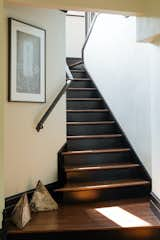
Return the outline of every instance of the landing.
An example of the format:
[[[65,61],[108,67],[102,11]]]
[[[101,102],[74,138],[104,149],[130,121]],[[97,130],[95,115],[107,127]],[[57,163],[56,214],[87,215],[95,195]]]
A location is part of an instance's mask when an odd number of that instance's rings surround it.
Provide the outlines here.
[[[132,227],[145,227],[160,226],[160,222],[154,214],[150,208],[149,199],[135,199],[119,201],[92,203],[88,204],[74,205],[68,205],[60,207],[58,211],[33,214],[32,221],[22,230],[17,230],[17,228],[12,225],[9,226],[8,232],[13,234],[17,233],[22,234],[20,233],[47,232],[75,231],[88,230],[105,230],[116,229]]]

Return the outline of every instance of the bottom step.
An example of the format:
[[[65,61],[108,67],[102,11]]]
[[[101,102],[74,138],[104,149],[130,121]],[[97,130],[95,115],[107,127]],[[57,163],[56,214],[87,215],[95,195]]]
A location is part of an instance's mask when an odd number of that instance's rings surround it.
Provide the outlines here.
[[[70,203],[77,202],[86,202],[104,200],[111,200],[124,198],[139,197],[143,197],[147,196],[150,192],[150,182],[146,180],[140,179],[124,179],[126,180],[116,181],[109,181],[89,183],[85,183],[85,185],[81,183],[71,184],[66,184],[63,188],[57,189],[54,191],[63,195],[63,201],[66,202]]]
[[[7,240],[53,240],[53,239],[64,240],[68,239],[73,240],[91,239],[98,240],[159,240],[160,225],[160,220],[155,216],[150,208],[149,199],[145,198],[146,199],[129,199],[121,201],[101,202],[85,204],[63,205],[56,211],[33,213],[31,222],[22,230],[18,229],[15,225],[9,224],[7,228]],[[100,211],[102,209],[109,209],[109,213],[113,211],[113,216],[108,215],[104,216]],[[117,213],[118,218],[113,218]]]

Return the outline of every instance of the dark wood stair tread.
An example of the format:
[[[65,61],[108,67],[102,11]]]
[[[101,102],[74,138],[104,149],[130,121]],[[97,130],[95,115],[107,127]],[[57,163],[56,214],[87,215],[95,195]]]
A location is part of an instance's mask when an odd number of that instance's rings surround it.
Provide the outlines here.
[[[109,110],[107,109],[85,109],[83,110],[67,110],[67,112],[72,113],[77,113],[86,112],[84,113],[88,112],[86,113],[90,112],[88,113],[93,112],[109,112]]]
[[[83,61],[81,60],[82,61],[78,61],[68,65],[70,68],[73,67],[74,67],[78,65],[83,64]]]
[[[88,78],[83,77],[85,78],[80,77],[82,78],[75,78],[70,80],[75,81],[92,81],[90,80],[92,79]]]
[[[57,192],[62,192],[79,191],[91,190],[110,189],[114,188],[129,187],[134,186],[149,185],[150,183],[149,181],[142,179],[127,179],[123,180],[118,180],[110,181],[96,182],[78,183],[72,184],[74,183],[67,184],[63,187],[55,190]]]
[[[129,148],[113,148],[111,149],[104,149],[88,150],[74,151],[70,151],[62,152],[62,155],[79,155],[83,154],[81,155],[86,154],[101,153],[109,153],[124,152],[128,152],[132,150]]]
[[[67,136],[67,140],[82,139],[88,139],[103,138],[116,138],[124,136],[121,134],[106,134],[104,135],[90,135],[76,136]]]
[[[95,122],[67,122],[67,125],[104,125],[113,124],[116,122],[114,121],[97,121]]]
[[[67,98],[67,101],[102,101],[102,98]]]
[[[98,89],[95,88],[68,88],[67,91],[69,90],[70,91],[94,91]]]
[[[99,165],[91,166],[85,166],[73,167],[69,166],[71,167],[66,167],[65,170],[67,172],[76,172],[87,171],[102,170],[109,170],[116,169],[131,168],[139,167],[140,165],[136,163],[131,163],[131,162],[129,163],[124,163],[118,164],[116,163],[103,165],[97,166]]]
[[[72,69],[71,72],[76,73],[76,72],[79,73],[86,73],[86,71],[84,70],[76,69]]]

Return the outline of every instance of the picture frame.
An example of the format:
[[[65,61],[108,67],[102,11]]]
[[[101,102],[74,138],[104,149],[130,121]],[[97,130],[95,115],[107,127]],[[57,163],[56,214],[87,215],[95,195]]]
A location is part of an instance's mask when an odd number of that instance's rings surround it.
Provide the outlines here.
[[[29,102],[46,103],[46,30],[21,21],[13,18],[8,18],[8,28],[9,52],[9,73],[8,96],[8,102]]]

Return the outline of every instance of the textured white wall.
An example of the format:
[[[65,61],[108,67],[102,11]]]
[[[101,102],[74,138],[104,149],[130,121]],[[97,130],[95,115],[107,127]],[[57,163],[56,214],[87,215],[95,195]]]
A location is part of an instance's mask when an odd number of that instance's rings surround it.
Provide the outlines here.
[[[85,19],[84,17],[72,16],[66,16],[66,56],[69,57],[81,57],[81,52],[85,39]]]
[[[13,7],[6,7],[6,44],[7,42],[7,17],[12,17],[23,21],[46,29],[46,77],[47,99],[47,104],[33,103],[11,103],[7,102],[7,77],[5,83],[6,90],[5,93],[5,135],[5,195],[9,196],[35,187],[36,182],[40,179],[46,184],[50,183],[57,180],[57,153],[66,140],[66,125],[65,121],[66,117],[65,108],[65,95],[59,102],[48,119],[43,130],[39,133],[36,132],[35,127],[41,116],[55,97],[65,82],[65,14],[57,10],[37,9],[33,8]],[[7,55],[7,43],[6,45],[6,57]],[[6,63],[6,73],[7,71],[7,61]]]
[[[86,66],[106,101],[112,110],[114,114],[127,136],[138,155],[150,174],[151,174],[151,143],[150,100],[150,63],[149,58],[151,53],[152,47],[150,44],[144,43],[136,43],[136,18],[134,17],[125,18],[124,16],[102,14],[98,16],[94,29],[86,47],[84,57]]]

